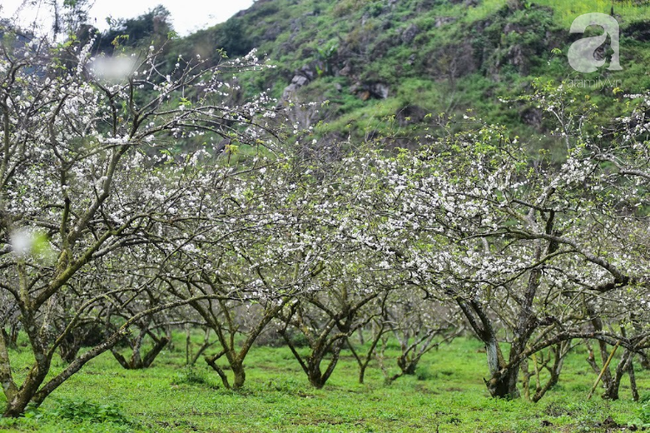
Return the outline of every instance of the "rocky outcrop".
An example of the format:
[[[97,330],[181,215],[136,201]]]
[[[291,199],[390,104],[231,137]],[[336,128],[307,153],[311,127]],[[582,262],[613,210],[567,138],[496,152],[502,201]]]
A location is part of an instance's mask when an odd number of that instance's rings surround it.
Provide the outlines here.
[[[305,65],[295,72],[290,84],[284,89],[282,99],[287,100],[291,99],[298,89],[308,84],[315,79],[318,75],[317,62],[313,62],[308,65]]]
[[[412,43],[415,38],[420,32],[420,30],[418,26],[414,24],[410,24],[409,26],[404,29],[401,33],[400,37],[403,44],[408,45]]]
[[[377,99],[384,99],[388,98],[389,94],[389,87],[386,83],[376,82],[374,83],[357,83],[351,87],[350,92],[355,94],[361,99],[365,101],[372,98]]]
[[[436,16],[435,27],[439,28],[447,24],[453,23],[458,19],[454,17],[442,16],[438,16],[437,18]]]
[[[626,37],[639,41],[644,42],[650,42],[650,21],[637,21],[633,22],[623,29],[622,34]]]

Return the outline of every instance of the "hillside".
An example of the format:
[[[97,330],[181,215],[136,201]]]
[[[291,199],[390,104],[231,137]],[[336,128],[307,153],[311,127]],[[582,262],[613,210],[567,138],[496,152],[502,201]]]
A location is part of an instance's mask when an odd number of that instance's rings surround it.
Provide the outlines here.
[[[515,0],[347,0],[332,2],[321,0],[259,0],[250,8],[221,25],[197,33],[177,42],[176,50],[190,50],[209,55],[216,43],[232,55],[240,55],[254,47],[278,67],[263,74],[251,76],[245,84],[249,91],[270,88],[274,96],[296,101],[325,103],[319,113],[302,113],[303,126],[315,126],[322,135],[366,137],[393,135],[401,145],[429,133],[440,113],[464,113],[469,110],[484,119],[508,125],[518,133],[541,135],[546,129],[540,112],[533,106],[500,103],[498,99],[529,93],[532,80],[559,82],[571,81],[586,98],[600,106],[603,119],[622,114],[617,102],[623,94],[640,92],[650,87],[647,65],[650,59],[649,2],[628,2],[542,0],[535,2]],[[566,55],[570,44],[582,35],[568,33],[572,19],[587,12],[613,13],[621,27],[620,57],[623,70],[612,72],[604,68],[591,74],[582,74],[570,68]]]

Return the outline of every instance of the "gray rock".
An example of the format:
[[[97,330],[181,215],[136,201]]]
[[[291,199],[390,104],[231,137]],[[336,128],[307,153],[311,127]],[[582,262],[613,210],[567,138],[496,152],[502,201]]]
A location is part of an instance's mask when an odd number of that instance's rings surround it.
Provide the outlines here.
[[[346,64],[342,69],[338,70],[337,75],[342,76],[349,76],[351,73],[351,66],[348,64]]]
[[[317,76],[318,75],[316,69],[313,65],[304,65],[297,71],[297,75],[302,75],[306,77],[310,81],[314,80]]]
[[[284,92],[283,90],[282,100],[289,100],[293,97],[298,89],[300,87],[294,84],[290,84],[289,86],[285,87]]]
[[[409,65],[413,65],[415,62],[416,58],[417,58],[415,54],[411,54],[408,59],[407,64]]]
[[[350,87],[350,92],[357,95],[363,100],[367,100],[371,98],[382,99],[386,99],[389,94],[389,86],[384,83],[379,82],[375,83],[361,83],[357,82]]]
[[[420,30],[417,25],[413,24],[410,24],[401,34],[401,39],[404,44],[410,44],[418,34],[419,34]]]
[[[271,26],[266,30],[264,34],[263,39],[267,41],[273,41],[281,34],[282,30],[279,26]]]
[[[522,46],[520,44],[512,45],[507,54],[508,62],[509,63],[518,68],[518,70],[521,74],[526,75],[529,73],[530,67],[530,61]]]
[[[383,83],[374,83],[369,86],[369,90],[373,96],[377,97],[381,99],[385,99],[388,97],[389,93],[389,86]]]
[[[446,24],[455,22],[457,19],[454,17],[447,17],[439,16],[441,17],[436,17],[435,27],[438,28]]]
[[[396,118],[400,126],[406,126],[411,124],[415,124],[421,122],[425,117],[428,112],[421,107],[416,105],[409,105],[404,107],[397,111]]]
[[[309,79],[303,75],[295,75],[292,79],[291,84],[295,85],[297,87],[301,87],[309,83]]]

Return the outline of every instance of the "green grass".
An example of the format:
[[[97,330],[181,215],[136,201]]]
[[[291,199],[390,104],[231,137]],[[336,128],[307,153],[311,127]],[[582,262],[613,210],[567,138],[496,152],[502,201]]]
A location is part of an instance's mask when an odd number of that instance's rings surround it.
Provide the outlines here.
[[[0,420],[0,431],[79,432],[192,432],[269,432],[273,431],[302,432],[411,432],[415,431],[470,432],[506,432],[607,431],[597,426],[610,416],[619,424],[625,424],[639,417],[641,405],[630,400],[629,384],[623,383],[620,401],[610,402],[595,398],[588,402],[585,397],[596,376],[585,362],[586,353],[574,353],[568,361],[560,384],[536,405],[525,400],[495,400],[489,397],[482,379],[486,374],[485,354],[481,352],[481,344],[474,339],[461,339],[424,357],[415,377],[404,377],[387,386],[374,361],[366,375],[366,385],[357,384],[357,365],[347,350],[327,386],[321,390],[312,389],[287,348],[255,347],[247,360],[247,384],[243,390],[236,392],[223,389],[216,375],[200,361],[190,371],[184,366],[183,336],[177,335],[176,349],[165,351],[150,370],[123,371],[109,353],[97,358],[55,392],[39,409],[18,420]],[[642,391],[650,385],[650,372],[639,371],[636,378]],[[24,348],[14,369],[21,372],[28,357]]]
[[[613,5],[615,14],[620,16],[626,21],[630,19],[641,20],[645,20],[650,18],[650,6],[646,3],[627,0],[620,1],[604,0],[577,0],[568,2],[563,0],[545,0],[525,1],[521,2],[525,5],[536,5],[553,9],[555,20],[558,25],[568,29],[575,18],[583,14],[590,13],[602,13],[609,14]],[[466,15],[465,19],[469,22],[484,19],[497,11],[504,6],[507,2],[503,0],[483,0],[476,7],[470,8],[465,10]],[[462,13],[463,9],[457,6],[456,12],[459,16]]]

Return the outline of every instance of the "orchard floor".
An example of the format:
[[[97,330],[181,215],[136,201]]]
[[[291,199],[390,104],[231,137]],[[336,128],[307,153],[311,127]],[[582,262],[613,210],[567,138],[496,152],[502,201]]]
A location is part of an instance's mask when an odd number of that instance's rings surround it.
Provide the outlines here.
[[[310,387],[305,376],[287,348],[255,347],[247,360],[247,381],[244,389],[236,392],[223,389],[215,372],[210,371],[201,358],[194,369],[186,369],[183,336],[177,335],[174,349],[163,352],[150,369],[133,371],[123,370],[109,353],[94,360],[61,387],[38,410],[30,410],[25,417],[17,420],[0,419],[0,431],[75,432],[445,432],[606,432],[635,430],[633,423],[650,422],[650,407],[632,401],[628,381],[624,379],[620,401],[604,401],[597,395],[588,401],[586,397],[596,376],[587,363],[585,350],[581,346],[570,356],[558,385],[536,404],[520,399],[509,401],[490,399],[483,382],[486,371],[486,361],[479,342],[472,339],[460,339],[429,353],[422,359],[416,376],[400,378],[390,385],[386,385],[375,361],[370,364],[364,385],[357,383],[358,368],[349,351],[344,351],[342,359],[325,388],[319,391]],[[650,398],[650,371],[637,371],[637,380],[642,397]],[[23,371],[29,358],[27,348],[21,348],[18,359],[25,364],[13,366],[15,371]],[[62,362],[57,359],[55,369],[63,368]]]

